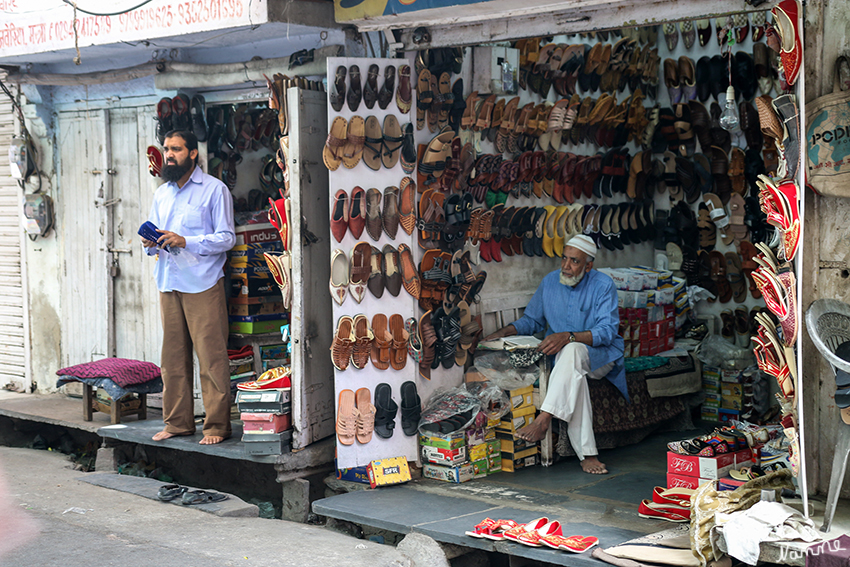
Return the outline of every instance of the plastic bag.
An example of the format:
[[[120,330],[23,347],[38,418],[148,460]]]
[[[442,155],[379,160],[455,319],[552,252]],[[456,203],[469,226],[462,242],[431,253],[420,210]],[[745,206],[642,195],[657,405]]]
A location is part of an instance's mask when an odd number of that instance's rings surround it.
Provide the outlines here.
[[[751,349],[739,348],[717,335],[709,335],[702,342],[695,351],[697,358],[704,364],[730,370],[742,370],[753,364],[754,356]]]
[[[510,409],[510,399],[505,391],[487,380],[479,382],[472,382],[465,384],[465,388],[471,393],[477,396],[481,404],[481,413],[485,414],[488,420],[500,420]],[[475,371],[476,367],[472,367],[469,371]]]
[[[516,368],[510,362],[508,353],[504,351],[493,351],[475,356],[475,366],[493,385],[503,390],[511,390],[534,384],[540,376],[541,372],[539,365],[534,365],[523,368]]]
[[[435,432],[446,433],[463,429],[473,422],[483,407],[478,396],[462,387],[439,389],[429,398],[425,407],[422,411],[418,427],[420,431],[427,434]]]

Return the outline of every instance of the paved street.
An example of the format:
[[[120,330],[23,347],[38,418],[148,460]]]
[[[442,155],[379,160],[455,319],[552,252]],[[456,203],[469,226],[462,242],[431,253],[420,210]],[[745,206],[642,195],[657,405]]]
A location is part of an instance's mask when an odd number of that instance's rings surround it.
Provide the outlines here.
[[[405,567],[410,562],[393,547],[353,538],[318,527],[278,520],[220,517],[195,509],[161,503],[137,496],[91,485],[79,480],[85,473],[73,470],[65,454],[0,446],[0,567],[51,567],[153,565],[160,567],[292,566]],[[33,523],[38,531],[29,542],[3,555],[7,543],[19,543],[28,531],[21,527]]]

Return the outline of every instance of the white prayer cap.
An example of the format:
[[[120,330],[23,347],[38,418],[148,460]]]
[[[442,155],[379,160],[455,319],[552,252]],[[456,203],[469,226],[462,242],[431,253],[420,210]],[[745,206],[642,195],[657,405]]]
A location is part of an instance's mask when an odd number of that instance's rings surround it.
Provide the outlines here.
[[[573,237],[567,242],[565,246],[570,246],[582,251],[591,258],[595,258],[597,252],[597,248],[592,238],[586,235],[581,234]]]

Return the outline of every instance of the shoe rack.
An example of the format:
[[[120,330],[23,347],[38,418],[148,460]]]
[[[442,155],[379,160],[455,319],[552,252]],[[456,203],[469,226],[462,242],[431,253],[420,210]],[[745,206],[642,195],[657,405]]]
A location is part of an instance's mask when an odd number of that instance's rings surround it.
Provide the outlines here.
[[[366,465],[374,459],[403,456],[412,461],[418,460],[418,435],[406,435],[402,426],[402,390],[410,392],[413,383],[420,398],[424,403],[437,388],[460,384],[461,369],[457,367],[448,370],[441,367],[432,371],[429,380],[420,375],[419,366],[409,354],[406,338],[397,350],[401,356],[384,370],[371,362],[371,355],[355,354],[343,371],[334,366],[334,395],[337,424],[337,468],[347,468]],[[359,67],[361,96],[353,111],[346,99],[338,111],[328,104],[327,117],[329,132],[337,118],[343,118],[347,125],[359,122],[364,126],[374,116],[382,131],[388,117],[394,117],[402,133],[409,122],[418,141],[426,135],[415,131],[415,94],[411,83],[411,108],[407,113],[400,110],[396,97],[399,84],[399,70],[406,64],[413,70],[413,60],[405,58],[329,58],[327,64],[328,98],[333,103],[337,68],[346,68],[344,80],[346,96],[350,90],[352,65]],[[402,284],[395,297],[385,286],[379,299],[365,283],[344,286],[344,301],[338,303],[340,288],[330,290],[326,281],[321,292],[334,296],[332,320],[328,326],[331,340],[338,333],[340,318],[364,315],[372,338],[376,315],[383,314],[387,332],[392,321],[415,319],[418,323],[423,313],[408,286]],[[372,170],[360,156],[329,170],[329,205],[326,218],[333,219],[335,199],[340,190],[345,191],[349,213],[354,189],[359,187],[364,216],[367,195],[375,188],[380,194],[382,221],[387,187],[402,188],[411,182],[416,183],[416,169],[405,172],[401,156],[390,169],[382,163]],[[338,267],[347,261],[349,282],[353,251],[358,247],[384,251],[387,245],[398,251],[408,249],[417,276],[422,252],[417,242],[417,229],[408,234],[399,221],[393,237],[383,223],[378,228],[361,225],[362,233],[356,238],[350,228],[337,226],[328,233],[328,249],[332,264],[336,256]],[[386,438],[387,428],[375,426],[372,435],[340,435],[341,429],[358,427],[352,417],[352,407],[362,414],[369,412],[369,403],[376,407],[377,416],[393,402],[397,408],[391,435]],[[376,84],[379,95],[386,80],[386,67],[393,67],[394,86],[385,109],[378,101],[369,109],[363,99],[371,65],[378,65]],[[332,351],[314,352],[314,356],[331,358]],[[397,142],[387,141],[382,151],[397,146]],[[340,407],[348,424],[340,423]],[[366,348],[364,340],[361,346],[353,345],[352,350]],[[368,349],[377,341],[369,339]],[[370,150],[364,149],[363,154],[368,156]],[[376,401],[376,388],[381,399]],[[360,302],[354,299],[362,294]]]
[[[263,103],[227,100],[217,96],[215,104],[208,104],[207,112],[210,141],[208,169],[212,174],[222,173],[211,167],[242,151],[241,158],[234,158],[237,176],[228,178],[237,203],[241,199],[249,210],[238,214],[255,218],[257,222],[276,224],[272,233],[287,237],[285,248],[291,255],[280,271],[292,301],[283,301],[289,324],[293,435],[292,448],[302,448],[333,434],[332,367],[328,359],[314,354],[329,350],[330,338],[319,332],[331,315],[331,301],[325,292],[329,274],[324,246],[320,239],[328,231],[328,186],[321,160],[327,127],[326,116],[327,96],[315,82],[281,80],[272,92],[278,108],[271,110]],[[259,346],[283,343],[280,331],[267,334],[230,336],[235,345],[250,344],[254,349],[255,367],[261,374]],[[250,125],[266,124],[255,145],[253,134],[248,136]],[[236,131],[245,133],[244,140],[239,147],[232,144]],[[252,264],[266,265],[262,257],[251,259]],[[240,123],[234,117],[247,114]],[[276,201],[270,210],[269,197]]]
[[[718,238],[716,249],[741,256],[744,266],[749,265],[751,282],[760,292],[757,296],[749,290],[745,305],[755,316],[751,316],[752,347],[760,370],[771,379],[773,392],[780,407],[783,429],[791,447],[791,464],[803,502],[804,511],[808,509],[803,434],[802,359],[797,339],[803,319],[800,301],[804,276],[799,269],[803,252],[804,180],[799,151],[801,133],[805,131],[804,116],[797,101],[805,100],[803,69],[799,69],[796,82],[788,88],[783,67],[792,61],[767,46],[791,34],[791,44],[802,26],[801,10],[796,0],[786,0],[773,10],[758,11],[709,20],[712,36],[709,42],[712,52],[718,50],[718,37],[737,36],[730,46],[727,42],[720,52],[732,51],[737,69],[733,67],[733,80],[742,127],[747,127],[745,100],[755,108],[762,139],[740,129],[732,130],[728,176],[732,179],[736,146],[744,151],[744,170],[748,187],[746,219],[757,219],[751,206],[758,198],[759,212],[768,230],[755,239],[756,231],[750,230],[749,238],[740,238],[733,225],[722,231],[718,221],[718,236],[730,231],[735,238],[730,243]],[[661,46],[669,60],[678,62],[681,56],[696,58],[682,44],[682,23],[674,30],[675,24],[665,24],[661,29],[673,35],[678,32],[680,42]],[[721,302],[710,304],[703,301],[698,304],[698,316],[715,315],[725,307]],[[722,203],[729,218],[733,217],[732,202]],[[763,171],[751,165],[750,160],[762,158]],[[725,95],[711,96],[723,108],[726,101]],[[706,20],[694,20],[693,26],[704,31]],[[666,96],[669,103],[671,92],[659,93],[663,104]],[[788,12],[790,18],[774,15],[778,10]],[[753,154],[753,142],[761,151]],[[659,33],[659,42],[668,39]],[[746,81],[751,72],[755,81]],[[798,55],[802,61],[802,44]]]

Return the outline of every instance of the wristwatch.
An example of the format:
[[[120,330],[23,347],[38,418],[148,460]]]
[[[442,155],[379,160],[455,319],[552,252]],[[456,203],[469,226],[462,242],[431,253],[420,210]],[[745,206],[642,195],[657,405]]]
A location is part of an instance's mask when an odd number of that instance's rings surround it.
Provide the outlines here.
[[[577,341],[575,334],[572,332],[570,332],[569,337],[569,341],[567,342],[572,343]]]

